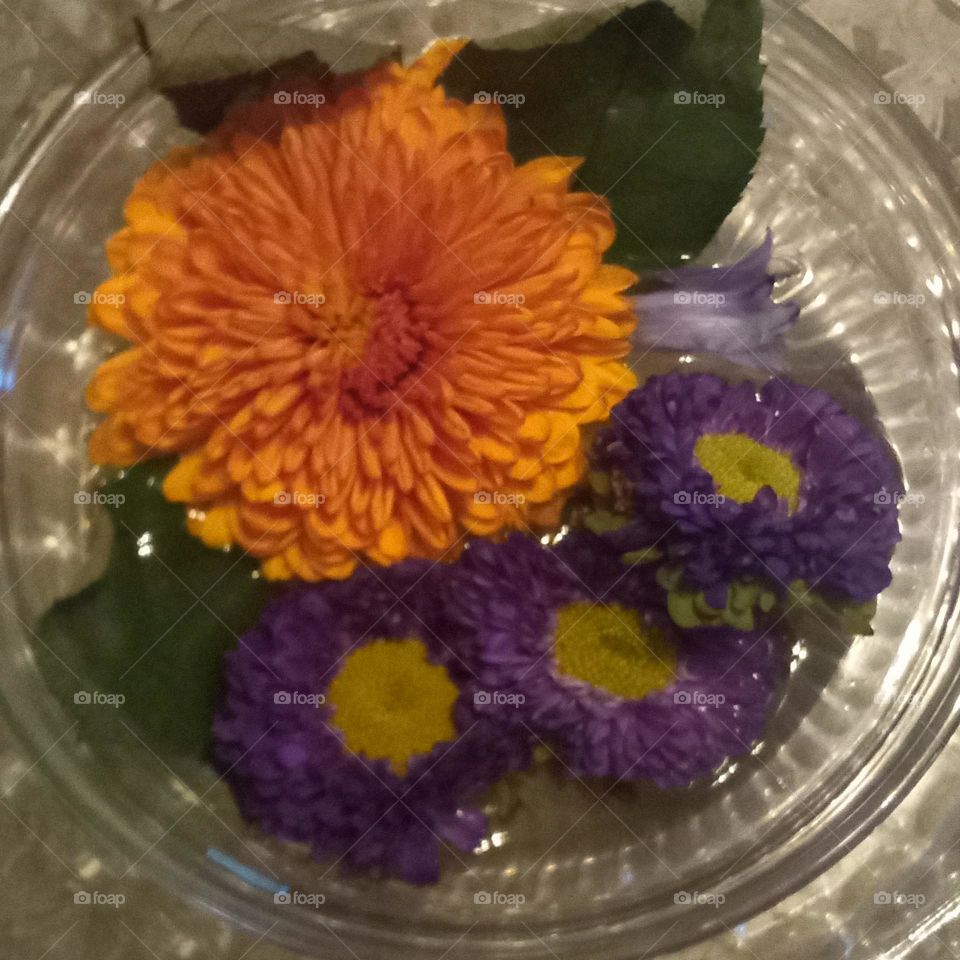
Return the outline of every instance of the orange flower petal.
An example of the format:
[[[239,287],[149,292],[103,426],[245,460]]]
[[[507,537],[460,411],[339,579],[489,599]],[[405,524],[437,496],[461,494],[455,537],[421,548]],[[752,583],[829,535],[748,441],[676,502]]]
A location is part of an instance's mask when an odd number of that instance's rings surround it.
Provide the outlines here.
[[[174,152],[146,173],[125,204],[126,226],[107,243],[112,276],[101,288],[89,320],[129,340],[130,348],[102,364],[88,388],[88,403],[107,416],[90,441],[94,461],[124,465],[155,451],[177,451],[182,457],[163,485],[167,498],[188,505],[190,530],[215,547],[236,543],[263,559],[264,575],[272,579],[349,577],[360,558],[388,564],[409,555],[453,559],[467,531],[489,536],[554,515],[584,470],[584,433],[626,395],[635,379],[624,363],[635,318],[623,293],[637,279],[627,270],[601,262],[616,233],[607,205],[601,197],[569,191],[579,158],[544,157],[517,166],[506,151],[506,125],[500,107],[449,100],[435,83],[464,42],[446,40],[407,67],[384,64],[361,76],[310,81],[327,99],[321,106],[281,105],[271,97],[237,106],[201,146]]]

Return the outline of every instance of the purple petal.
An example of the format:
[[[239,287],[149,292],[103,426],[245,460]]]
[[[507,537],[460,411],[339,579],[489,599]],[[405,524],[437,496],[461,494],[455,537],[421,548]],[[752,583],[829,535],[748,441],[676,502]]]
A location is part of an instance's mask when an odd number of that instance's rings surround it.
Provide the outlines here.
[[[653,279],[664,287],[637,296],[633,302],[640,319],[635,336],[638,345],[650,348],[712,353],[744,366],[781,369],[784,336],[800,314],[796,301],[777,303],[771,298],[775,279],[768,271],[772,248],[772,234],[768,229],[764,243],[737,263],[727,267],[686,266],[654,274]]]

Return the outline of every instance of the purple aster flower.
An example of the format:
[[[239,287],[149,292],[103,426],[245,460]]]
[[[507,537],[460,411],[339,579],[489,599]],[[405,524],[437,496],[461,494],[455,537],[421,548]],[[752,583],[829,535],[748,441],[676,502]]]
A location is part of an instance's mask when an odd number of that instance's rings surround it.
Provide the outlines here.
[[[307,843],[317,858],[340,858],[352,866],[421,883],[437,881],[442,843],[470,852],[486,833],[485,816],[472,802],[504,774],[529,763],[529,743],[503,718],[478,712],[474,704],[478,688],[470,671],[441,638],[450,631],[442,621],[440,594],[445,568],[411,560],[388,570],[362,570],[346,581],[294,588],[272,604],[227,660],[224,698],[214,721],[215,761],[232,787],[243,815],[279,838]]]
[[[897,505],[900,482],[897,466],[886,445],[821,391],[783,380],[770,380],[758,391],[752,383],[729,385],[716,376],[671,374],[653,377],[614,408],[610,424],[600,435],[594,453],[595,464],[625,481],[634,521],[607,538],[621,552],[655,544],[666,561],[681,564],[687,583],[704,591],[711,606],[723,608],[729,583],[742,577],[763,576],[782,592],[796,579],[829,596],[867,602],[890,583],[889,559],[899,538]]]
[[[556,748],[567,768],[576,775],[654,780],[661,787],[682,786],[717,769],[726,758],[746,754],[760,737],[786,663],[785,645],[772,635],[710,627],[684,631],[671,624],[652,577],[639,581],[617,575],[608,551],[594,537],[573,533],[554,551],[516,534],[501,544],[474,542],[459,563],[451,596],[453,618],[487,688],[483,709],[490,713],[514,712],[527,729]],[[594,587],[606,576],[603,601],[598,600]]]
[[[773,234],[768,229],[765,241],[754,251],[733,265],[725,267],[707,267],[687,266],[655,273],[652,277],[664,287],[636,296],[634,303],[641,320],[635,336],[640,345],[651,348],[713,353],[744,366],[781,369],[784,336],[799,315],[800,307],[795,301],[773,302],[772,291],[777,277],[769,273]]]

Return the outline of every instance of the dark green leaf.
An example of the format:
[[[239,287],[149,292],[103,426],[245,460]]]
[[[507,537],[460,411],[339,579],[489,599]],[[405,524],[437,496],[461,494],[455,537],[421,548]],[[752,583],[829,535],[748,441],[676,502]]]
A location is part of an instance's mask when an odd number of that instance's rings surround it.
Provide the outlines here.
[[[811,590],[804,581],[798,580],[790,584],[787,600],[787,615],[795,619],[802,615],[811,616],[822,625],[842,636],[873,636],[872,622],[877,610],[877,600],[856,602],[841,598],[828,596]]]
[[[510,150],[519,162],[548,153],[587,157],[578,177],[585,188],[610,198],[619,235],[610,257],[637,269],[680,264],[685,255],[696,255],[711,239],[747,186],[763,136],[760,49],[762,18],[760,0],[710,0],[699,31],[694,31],[663,4],[655,1],[627,11],[576,42],[524,50],[485,50],[470,44],[443,77],[447,92],[468,100],[485,93],[500,97],[508,125]]]
[[[160,92],[174,105],[179,123],[186,128],[202,134],[209,132],[221,123],[231,105],[241,99],[257,99],[285,78],[322,77],[328,73],[327,68],[319,62],[314,54],[307,52],[296,57],[275,63],[269,68],[209,79],[160,86]]]
[[[208,745],[213,710],[218,696],[223,654],[254,621],[273,588],[259,577],[256,561],[240,553],[211,550],[186,531],[183,505],[167,503],[161,492],[162,479],[171,462],[138,465],[102,489],[115,530],[109,565],[103,577],[76,595],[55,604],[36,629],[43,645],[37,650],[47,681],[76,714],[84,736],[92,740],[127,739],[128,727],[156,749],[201,755]],[[124,697],[122,707],[74,701],[81,694]]]

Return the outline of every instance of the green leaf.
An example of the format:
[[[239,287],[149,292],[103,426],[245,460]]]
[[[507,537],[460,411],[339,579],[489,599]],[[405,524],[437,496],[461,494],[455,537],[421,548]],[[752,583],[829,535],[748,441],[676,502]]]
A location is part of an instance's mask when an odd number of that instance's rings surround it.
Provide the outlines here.
[[[334,75],[365,69],[395,53],[395,48],[315,27],[310,29],[278,24],[275,12],[269,6],[250,4],[248,9],[230,14],[215,13],[203,3],[181,10],[148,12],[135,19],[140,45],[151,64],[153,84],[174,104],[181,125],[204,134],[221,122],[229,106],[240,97],[256,98],[286,82],[307,76],[320,82],[331,81]]]
[[[280,81],[308,76],[316,80],[364,69],[398,52],[395,47],[369,42],[362,22],[349,31],[339,26],[318,26],[317,18],[288,23],[280,22],[272,5],[246,0],[226,10],[213,11],[205,4],[186,9],[148,11],[134,18],[141,48],[151,61],[154,84],[173,103],[182,126],[206,134],[221,121],[229,105],[239,98],[264,95]],[[593,10],[552,13],[518,8],[510,13],[517,26],[504,29],[498,20],[479,10],[457,18],[458,32],[473,35],[483,47],[518,49],[578,41],[631,4],[622,2]],[[411,60],[431,28],[429,10],[393,24],[399,36],[406,33],[405,56]],[[699,23],[707,0],[670,0],[678,15],[691,24]],[[453,27],[448,17],[438,11],[434,27]]]
[[[541,48],[556,44],[573,44],[583,39],[599,26],[616,16],[631,5],[628,1],[614,5],[605,5],[583,11],[560,12],[552,16],[546,16],[540,11],[535,12],[535,21],[533,25],[491,35],[486,31],[480,36],[469,34],[477,45],[488,50],[527,50],[536,47]]]
[[[534,21],[526,26],[504,31],[500,22],[495,30],[491,32],[489,19],[482,16],[472,24],[466,20],[457,32],[473,39],[477,45],[486,49],[506,49],[521,50],[561,43],[569,44],[582,40],[594,29],[630,8],[637,6],[637,0],[622,0],[616,3],[605,3],[601,6],[584,9],[549,13],[530,7],[530,15],[523,19]],[[664,0],[680,19],[695,28],[701,23],[708,0]],[[511,10],[511,17],[521,15],[521,8]]]
[[[710,0],[696,32],[661,2],[647,3],[601,25],[581,41],[523,50],[487,50],[469,44],[442,77],[448,93],[467,100],[486,94],[503,102],[511,152],[519,162],[549,153],[587,158],[578,175],[583,188],[608,196],[618,228],[617,242],[608,256],[637,269],[675,265],[698,253],[712,238],[748,184],[763,137],[760,47],[762,21],[761,0]]]
[[[282,24],[268,5],[251,3],[246,10],[226,15],[215,12],[204,2],[187,8],[144,13],[136,20],[142,45],[148,53],[155,76],[162,84],[196,82],[270,69],[270,65],[310,52],[340,74],[367,68],[395,52],[392,46],[373,43],[338,30]]]
[[[179,123],[186,128],[202,134],[209,132],[221,123],[231,105],[240,99],[257,99],[288,79],[295,82],[303,77],[318,78],[324,77],[329,73],[313,53],[305,53],[293,58],[276,62],[269,68],[252,72],[243,72],[205,80],[176,83],[160,83],[160,92],[174,105]]]
[[[660,568],[657,572],[657,581],[668,593],[668,611],[672,620],[682,628],[688,629],[703,626],[730,626],[740,630],[755,630],[755,612],[769,613],[774,607],[776,602],[775,593],[757,580],[738,580],[729,586],[726,606],[721,609],[714,608],[706,600],[702,592],[691,589],[684,584],[682,568],[673,566]]]
[[[47,681],[75,713],[83,736],[90,740],[124,740],[131,736],[128,727],[155,749],[201,756],[209,744],[211,719],[219,692],[223,654],[253,622],[274,588],[260,577],[257,562],[241,553],[211,550],[186,530],[183,505],[166,502],[161,491],[163,475],[172,463],[164,461],[135,466],[101,490],[113,524],[113,546],[105,575],[73,597],[58,602],[40,621],[38,656]],[[122,705],[75,702],[78,694],[123,697]]]
[[[811,590],[803,580],[797,580],[790,584],[787,602],[787,615],[795,618],[798,613],[806,613],[842,636],[873,636],[872,621],[877,611],[877,600],[857,602],[827,596],[821,593]]]
[[[707,4],[707,0],[668,0],[668,4],[674,10],[675,14],[687,23],[695,28],[699,26],[702,21]]]

